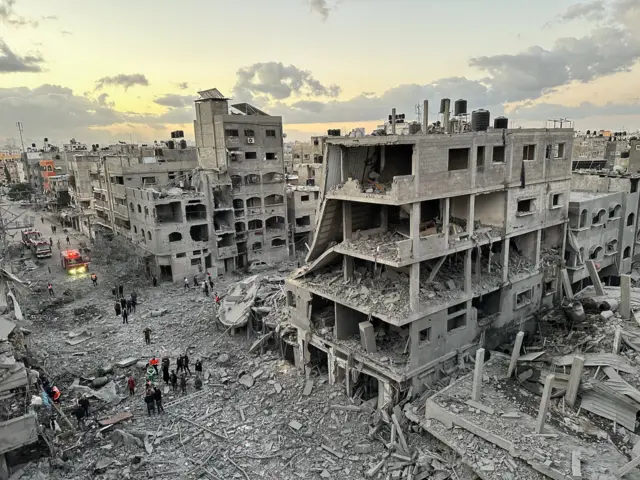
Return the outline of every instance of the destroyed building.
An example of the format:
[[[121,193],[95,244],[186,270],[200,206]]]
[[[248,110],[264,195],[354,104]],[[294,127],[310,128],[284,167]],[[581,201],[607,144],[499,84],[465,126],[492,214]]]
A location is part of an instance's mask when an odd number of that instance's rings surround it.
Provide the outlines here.
[[[316,223],[316,213],[319,196],[319,186],[292,185],[288,185],[287,190],[288,201],[287,199],[288,214],[293,234],[293,238],[297,250],[306,250],[305,244],[309,244],[314,227]]]
[[[282,118],[270,115],[244,102],[230,106],[227,99],[216,89],[199,92],[200,97],[195,101],[196,117],[194,125],[199,165],[203,171],[204,181],[202,189],[212,193],[212,203],[214,232],[217,240],[216,269],[220,274],[241,268],[256,260],[275,263],[286,259],[289,254],[289,230],[287,217],[285,168],[283,150]]]
[[[637,222],[640,195],[638,191],[639,175],[622,175],[606,173],[573,172],[571,182],[571,192],[569,198],[569,223],[565,255],[567,273],[574,292],[592,284],[586,262],[593,260],[599,276],[607,283],[616,282],[619,275],[629,273],[640,252],[636,247],[640,243]]]
[[[294,361],[300,366],[313,357],[327,365],[330,382],[347,377],[347,390],[353,389],[355,377],[366,384],[370,395],[377,395],[379,407],[394,402],[413,385],[415,394],[423,385],[439,378],[466,351],[475,349],[483,333],[486,348],[494,348],[536,312],[554,302],[568,216],[573,129],[509,129],[501,116],[490,129],[487,111],[479,111],[469,124],[458,118],[459,133],[440,127],[440,122],[427,128],[428,134],[369,136],[360,138],[328,137],[318,219],[306,264],[287,279],[287,302],[298,339],[291,342]]]

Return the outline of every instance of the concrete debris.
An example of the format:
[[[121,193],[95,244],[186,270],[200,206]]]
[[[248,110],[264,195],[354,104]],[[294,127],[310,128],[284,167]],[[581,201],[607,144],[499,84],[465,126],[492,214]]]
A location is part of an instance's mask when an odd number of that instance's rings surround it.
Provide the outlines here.
[[[224,325],[228,327],[241,327],[245,325],[248,320],[257,295],[260,284],[260,278],[257,274],[243,280],[234,285],[227,295],[224,297],[219,314],[219,321]]]
[[[138,438],[130,433],[122,430],[117,429],[112,432],[109,438],[111,442],[115,445],[121,445],[139,447],[143,447],[143,442]]]
[[[115,459],[108,458],[104,457],[106,458],[102,458],[97,461],[94,467],[94,472],[98,474],[101,474],[105,472],[110,467],[115,463]]]
[[[133,415],[129,412],[121,412],[115,415],[98,421],[99,425],[103,427],[108,426],[114,425],[125,421],[133,419]]]
[[[251,388],[254,384],[254,380],[255,382],[253,375],[244,373],[239,377],[238,382],[248,388]]]

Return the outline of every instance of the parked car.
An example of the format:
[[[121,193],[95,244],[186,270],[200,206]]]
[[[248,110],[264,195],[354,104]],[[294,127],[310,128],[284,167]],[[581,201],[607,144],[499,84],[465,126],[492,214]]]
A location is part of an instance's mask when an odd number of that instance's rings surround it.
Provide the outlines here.
[[[255,273],[267,270],[273,268],[273,265],[267,263],[263,261],[255,260],[257,261],[252,261],[247,267],[247,272],[250,273]]]

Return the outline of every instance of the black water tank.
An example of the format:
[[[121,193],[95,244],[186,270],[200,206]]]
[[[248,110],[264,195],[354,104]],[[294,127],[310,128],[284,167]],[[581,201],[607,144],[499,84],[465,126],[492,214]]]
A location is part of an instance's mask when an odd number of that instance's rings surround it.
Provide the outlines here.
[[[463,115],[467,114],[467,101],[463,99],[460,99],[455,101],[454,106],[454,115],[456,116]]]
[[[480,109],[472,112],[471,126],[472,131],[486,131],[490,124],[490,113],[488,110]]]
[[[446,98],[443,98],[442,100],[441,98],[440,111],[441,114],[448,110],[447,104],[451,105],[450,104],[450,99]]]
[[[187,148],[187,144],[186,140],[181,140],[180,143],[180,149],[185,149]]]
[[[494,119],[494,128],[497,129],[508,129],[508,118],[503,116],[499,116]]]
[[[175,147],[175,142],[173,140],[169,140],[168,142],[167,140],[167,145],[169,149],[174,149]]]

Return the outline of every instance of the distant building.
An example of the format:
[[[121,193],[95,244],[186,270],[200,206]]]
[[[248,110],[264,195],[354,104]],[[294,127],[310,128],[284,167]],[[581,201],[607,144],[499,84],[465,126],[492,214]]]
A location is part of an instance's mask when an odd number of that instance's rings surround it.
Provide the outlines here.
[[[291,185],[287,187],[288,201],[287,199],[288,215],[293,233],[293,237],[296,249],[300,251],[306,251],[305,243],[310,245],[311,236],[316,223],[316,212],[318,204],[319,194],[319,187],[315,186]]]
[[[220,274],[241,268],[256,260],[276,263],[289,257],[289,234],[285,189],[285,171],[282,124],[282,118],[270,115],[246,103],[229,105],[228,100],[216,89],[199,92],[200,98],[195,102],[196,118],[194,123],[198,161],[205,177],[203,189],[214,193],[210,205],[213,211],[213,223],[217,246],[215,257],[215,269]]]
[[[616,165],[620,165],[622,158],[622,153],[628,150],[628,142],[626,138],[612,136],[611,132],[603,131],[602,136],[598,135],[593,135],[577,134],[574,141],[574,148],[572,158],[573,170],[582,169],[593,169],[612,168]]]

